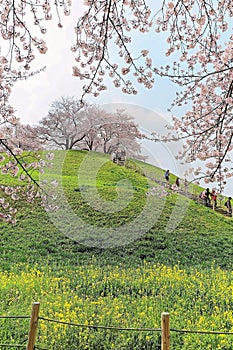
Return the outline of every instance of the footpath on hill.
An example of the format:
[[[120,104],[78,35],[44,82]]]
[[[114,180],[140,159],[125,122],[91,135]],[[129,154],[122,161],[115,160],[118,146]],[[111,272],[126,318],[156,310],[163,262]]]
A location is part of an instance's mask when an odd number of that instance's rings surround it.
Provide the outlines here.
[[[228,209],[222,206],[223,197],[221,197],[221,200],[217,200],[217,206],[216,204],[214,208],[212,201],[208,204],[206,201],[201,198],[200,199],[200,194],[201,193],[197,194],[192,191],[190,191],[188,184],[181,187],[173,186],[176,184],[168,184],[167,182],[155,179],[154,177],[148,176],[151,180],[157,184],[166,188],[174,193],[176,193],[184,196],[194,201],[199,204],[209,208],[222,215],[226,217],[232,217],[232,214],[229,214]]]
[[[177,192],[193,200],[199,204],[207,207],[213,210],[218,213],[227,217],[232,217],[232,214],[230,214],[229,215],[228,210],[223,207],[222,206],[222,201],[217,202],[217,205],[214,207],[212,203],[210,201],[210,204],[206,203],[203,199],[201,199],[199,195],[194,194],[187,191],[185,191],[182,189]]]
[[[229,214],[228,208],[223,206],[222,202],[225,203],[226,199],[224,200],[225,196],[218,196],[217,199],[217,203],[214,207],[211,199],[209,203],[201,198],[200,197],[200,193],[197,194],[194,190],[190,190],[190,183],[189,183],[185,181],[184,182],[182,186],[176,186],[176,183],[171,183],[167,181],[161,180],[161,176],[160,179],[159,179],[154,176],[153,172],[148,172],[146,168],[142,167],[142,171],[138,171],[138,169],[130,166],[125,161],[125,157],[123,163],[118,163],[118,165],[123,166],[132,170],[139,172],[151,180],[158,185],[166,189],[172,193],[176,193],[186,197],[194,201],[200,205],[207,207],[211,210],[213,210],[218,213],[224,216],[225,217],[232,217],[232,214]],[[169,174],[170,176],[170,172],[168,170]]]

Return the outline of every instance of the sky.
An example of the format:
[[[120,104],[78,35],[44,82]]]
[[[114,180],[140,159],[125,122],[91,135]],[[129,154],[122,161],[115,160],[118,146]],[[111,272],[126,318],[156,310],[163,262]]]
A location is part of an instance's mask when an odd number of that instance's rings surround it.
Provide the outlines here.
[[[45,38],[48,48],[46,55],[38,55],[35,64],[35,68],[41,68],[46,66],[45,71],[38,74],[27,80],[21,81],[16,83],[12,90],[10,101],[16,111],[16,116],[20,118],[21,123],[35,125],[41,119],[46,116],[53,101],[63,96],[72,96],[81,97],[82,89],[82,85],[78,78],[72,76],[72,66],[75,65],[74,55],[71,51],[70,48],[75,41],[74,27],[77,19],[83,12],[83,8],[80,1],[74,1],[72,8],[71,15],[62,19],[63,29],[57,27],[56,23],[49,22],[48,32]],[[140,129],[145,132],[158,131],[165,134],[165,124],[171,124],[171,116],[167,111],[175,96],[176,88],[169,80],[165,79],[157,78],[154,87],[149,90],[141,88],[137,96],[125,95],[119,90],[109,85],[108,90],[103,92],[98,98],[86,98],[87,102],[95,103],[109,110],[114,110],[114,108],[123,108],[133,115]],[[178,151],[182,146],[181,142],[177,144],[164,144],[146,141],[142,145],[142,152],[148,156],[148,162],[170,171],[183,178],[185,170],[190,166],[182,166],[175,158]],[[165,43],[158,40],[149,44],[153,49],[153,54],[158,65],[164,51]],[[147,47],[147,41],[137,40],[137,45],[144,45],[144,47],[139,47],[139,52]]]

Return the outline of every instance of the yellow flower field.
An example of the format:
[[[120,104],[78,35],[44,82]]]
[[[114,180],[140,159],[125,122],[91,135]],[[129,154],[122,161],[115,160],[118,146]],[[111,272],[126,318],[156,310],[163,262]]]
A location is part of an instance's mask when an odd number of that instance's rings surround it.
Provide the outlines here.
[[[52,349],[158,349],[160,342],[160,333],[153,329],[159,329],[161,312],[166,311],[170,313],[171,323],[171,343],[173,349],[233,349],[233,335],[182,333],[178,330],[233,332],[233,272],[225,271],[213,267],[208,270],[199,271],[194,269],[182,270],[177,266],[173,268],[158,264],[145,263],[141,266],[129,268],[118,266],[108,266],[102,267],[93,261],[92,264],[74,267],[60,267],[46,265],[42,268],[25,266],[17,266],[18,272],[0,272],[0,284],[1,316],[14,315],[30,315],[32,301],[37,301],[41,302],[39,327],[37,341],[38,347]],[[27,335],[29,320],[0,319],[0,343],[18,344],[24,342]],[[113,326],[115,330],[89,328],[84,325]],[[119,330],[116,328],[151,328],[153,330],[149,331]],[[50,320],[56,320],[76,325],[61,324]]]

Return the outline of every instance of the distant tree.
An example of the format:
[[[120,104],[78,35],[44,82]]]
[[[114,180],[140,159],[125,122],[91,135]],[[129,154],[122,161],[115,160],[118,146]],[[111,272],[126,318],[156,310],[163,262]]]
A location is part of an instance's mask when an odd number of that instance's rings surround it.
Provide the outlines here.
[[[114,113],[108,113],[104,110],[100,109],[97,105],[89,105],[85,110],[85,123],[87,126],[86,135],[82,141],[84,145],[83,147],[94,151],[99,151],[104,153],[111,154],[119,148],[123,149],[127,152],[127,156],[130,157],[144,159],[144,158],[141,154],[141,148],[139,142],[139,140],[143,137],[135,123],[134,118],[123,110],[118,110]]]
[[[110,154],[114,152],[119,148],[123,148],[127,151],[127,155],[132,157],[140,154],[141,150],[138,141],[143,137],[134,121],[134,118],[128,114],[123,110],[118,110],[114,113],[109,115],[105,115],[101,122],[99,126],[100,139],[99,148],[102,148],[103,153],[108,153]]]
[[[94,151],[100,150],[101,145],[100,128],[101,125],[103,120],[106,120],[109,116],[105,110],[101,109],[98,105],[92,104],[86,104],[82,111],[85,128],[85,137],[81,140],[79,144],[79,148]]]
[[[18,122],[16,125],[9,130],[9,139],[8,143],[14,147],[25,151],[35,151],[40,150],[43,148],[43,144],[37,136],[36,132],[34,127],[28,124],[24,125]]]
[[[42,119],[39,123],[39,127],[35,127],[35,131],[40,141],[51,148],[56,149],[63,149],[67,150],[75,148],[78,144],[85,136],[85,132],[83,120],[84,117],[81,111],[83,107],[78,99],[74,97],[62,97],[53,102],[47,116]]]
[[[45,147],[64,149],[85,149],[93,151],[99,151],[105,153],[110,154],[119,148],[124,148],[127,152],[128,156],[134,157],[139,157],[141,149],[138,141],[142,136],[132,116],[128,115],[124,110],[118,110],[114,113],[108,113],[97,105],[88,104],[80,105],[79,100],[73,97],[62,97],[53,103],[49,111],[48,115],[39,122],[39,126],[34,129],[40,141],[43,142]]]

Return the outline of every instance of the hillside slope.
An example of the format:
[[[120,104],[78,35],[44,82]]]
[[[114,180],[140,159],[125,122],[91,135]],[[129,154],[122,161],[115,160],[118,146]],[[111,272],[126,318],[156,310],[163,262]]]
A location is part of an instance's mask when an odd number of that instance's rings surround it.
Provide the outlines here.
[[[62,180],[62,190],[66,197],[70,210],[84,225],[84,232],[91,225],[94,229],[87,240],[76,235],[77,227],[73,229],[71,220],[65,227],[69,231],[59,230],[59,223],[38,204],[19,204],[18,223],[14,226],[1,222],[0,249],[0,269],[13,269],[14,264],[25,263],[32,264],[46,261],[57,264],[78,264],[88,262],[93,258],[101,264],[139,264],[143,261],[157,262],[172,266],[198,266],[207,267],[216,265],[226,269],[233,269],[233,223],[232,218],[227,218],[202,205],[179,194],[171,192],[168,197],[148,196],[149,189],[158,188],[158,184],[154,180],[163,178],[163,170],[141,162],[131,161],[123,167],[112,163],[108,156],[96,153],[76,151],[71,151],[67,153],[56,152],[55,166],[46,172],[50,179],[57,178]],[[104,244],[105,236],[100,237],[98,232],[104,232],[108,234],[106,247]],[[64,214],[61,208],[58,218],[62,221]],[[96,229],[96,240],[91,243]],[[140,230],[145,227],[144,233],[140,235]],[[119,235],[114,237],[115,231]],[[131,230],[135,226],[135,232]]]

